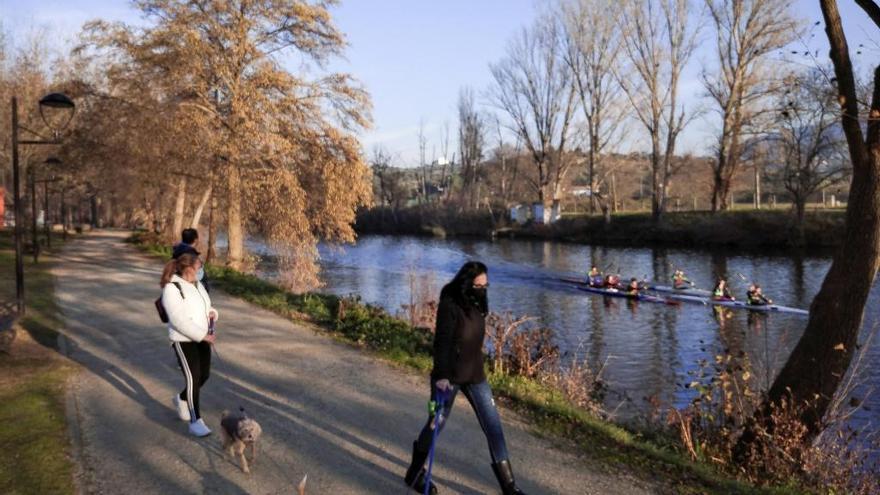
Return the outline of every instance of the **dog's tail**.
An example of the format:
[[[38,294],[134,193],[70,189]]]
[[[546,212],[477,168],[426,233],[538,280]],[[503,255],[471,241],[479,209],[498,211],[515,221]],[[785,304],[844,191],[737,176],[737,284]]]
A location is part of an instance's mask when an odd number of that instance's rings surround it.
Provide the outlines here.
[[[299,484],[298,487],[298,494],[301,495],[305,495],[305,489],[307,481],[307,474],[306,474]]]
[[[227,417],[228,417],[230,413],[229,412],[228,410],[223,410],[221,414],[221,421]]]

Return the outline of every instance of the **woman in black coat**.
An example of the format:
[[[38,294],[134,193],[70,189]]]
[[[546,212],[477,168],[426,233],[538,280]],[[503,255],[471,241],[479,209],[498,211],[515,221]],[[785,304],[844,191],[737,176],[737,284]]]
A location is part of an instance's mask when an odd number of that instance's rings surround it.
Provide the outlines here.
[[[452,281],[442,289],[437,315],[434,343],[434,363],[431,375],[431,400],[437,400],[438,391],[443,391],[448,398],[438,427],[441,431],[451,411],[455,397],[460,390],[465,396],[476,414],[488,442],[493,470],[505,495],[525,495],[517,488],[512,471],[500,419],[484,369],[483,343],[485,334],[485,319],[488,313],[487,289],[489,285],[486,265],[479,262],[468,262],[463,265]],[[412,461],[405,476],[405,482],[420,493],[424,493],[425,481],[425,462],[428,456],[433,435],[432,418],[429,417],[418,438],[414,443]],[[437,488],[431,482],[430,493],[437,494]]]

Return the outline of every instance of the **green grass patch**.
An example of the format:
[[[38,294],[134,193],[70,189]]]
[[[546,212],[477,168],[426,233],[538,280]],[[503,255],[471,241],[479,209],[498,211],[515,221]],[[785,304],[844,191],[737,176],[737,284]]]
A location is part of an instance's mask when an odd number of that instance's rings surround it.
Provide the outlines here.
[[[659,434],[637,432],[598,418],[568,402],[561,393],[532,379],[504,374],[491,374],[489,380],[497,396],[526,417],[538,431],[573,443],[580,452],[597,461],[611,471],[626,471],[666,487],[674,493],[753,494],[780,494],[801,493],[797,490],[784,488],[759,488],[739,481],[716,466],[706,463],[693,462],[677,449],[674,441]],[[379,308],[365,304],[353,297],[345,298],[324,294],[292,294],[276,284],[228,268],[210,265],[206,268],[212,286],[288,318],[307,321],[317,324],[335,338],[364,348],[389,361],[426,373],[432,368],[432,334],[426,329],[413,328]],[[152,238],[150,234],[137,233],[129,240],[144,252],[169,258],[170,250],[144,243]]]
[[[48,364],[42,359],[21,361],[10,365],[8,357],[1,357],[0,362],[0,372],[27,375],[20,383],[10,384],[0,383],[0,447],[3,451],[3,460],[0,464],[0,494],[62,494],[73,493],[72,467],[69,455],[69,444],[64,406],[64,385],[71,368],[67,366]]]
[[[56,353],[58,330],[61,324],[59,311],[54,298],[54,282],[49,270],[54,261],[49,253],[44,253],[39,264],[34,264],[30,257],[25,257],[26,316],[17,322],[18,336],[7,353],[0,353],[0,449],[3,453],[3,460],[0,464],[0,494],[62,494],[73,493],[73,467],[70,458],[70,445],[65,414],[64,391],[66,381],[74,367]],[[10,281],[0,287],[0,301],[13,304],[15,299],[14,254],[12,250],[11,233],[8,229],[0,232],[0,278]],[[62,245],[59,238],[54,246]]]

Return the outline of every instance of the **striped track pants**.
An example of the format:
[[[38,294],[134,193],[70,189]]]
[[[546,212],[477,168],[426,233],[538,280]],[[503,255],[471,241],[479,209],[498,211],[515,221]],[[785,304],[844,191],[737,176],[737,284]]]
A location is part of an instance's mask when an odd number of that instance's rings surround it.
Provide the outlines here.
[[[190,412],[191,421],[196,421],[200,418],[199,401],[199,391],[209,377],[211,360],[211,345],[206,342],[173,342],[172,347],[174,351],[179,365],[184,375],[186,386],[180,393],[179,398],[187,402]]]

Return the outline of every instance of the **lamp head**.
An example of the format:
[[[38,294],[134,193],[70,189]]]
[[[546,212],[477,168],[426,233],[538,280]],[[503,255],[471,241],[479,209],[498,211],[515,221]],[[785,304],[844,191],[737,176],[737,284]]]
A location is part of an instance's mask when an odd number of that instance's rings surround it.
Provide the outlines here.
[[[76,106],[74,102],[68,97],[61,93],[50,93],[43,97],[39,102],[39,108],[41,117],[46,125],[51,129],[56,137],[62,131],[67,128],[74,115]]]

